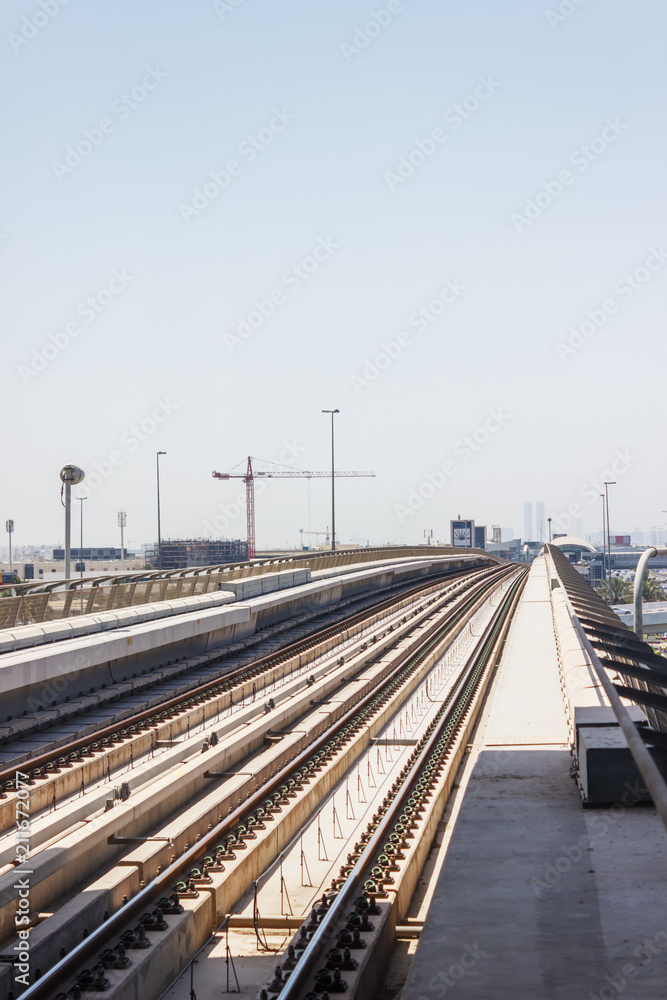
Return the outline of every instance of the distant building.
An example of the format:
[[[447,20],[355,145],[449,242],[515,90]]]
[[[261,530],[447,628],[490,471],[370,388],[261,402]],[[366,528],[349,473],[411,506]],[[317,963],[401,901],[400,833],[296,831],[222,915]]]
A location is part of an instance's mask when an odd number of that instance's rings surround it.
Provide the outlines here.
[[[450,520],[451,546],[456,547],[471,548],[474,546],[475,532],[475,524],[473,520],[459,520]]]
[[[454,547],[487,549],[487,530],[486,526],[476,526],[474,520],[459,520],[450,520],[450,527],[451,545]]]
[[[521,549],[522,561],[531,562],[539,555],[543,547],[543,543],[536,541],[525,541],[524,539]]]
[[[91,547],[71,547],[71,556],[72,560],[82,561],[119,560],[122,558],[128,559],[128,550],[124,547],[122,557],[120,548],[108,547],[97,548]],[[53,548],[53,559],[56,561],[64,561],[65,557],[65,548]]]
[[[531,502],[524,503],[524,542],[532,541],[541,542],[545,542],[546,534],[545,505],[544,502],[539,501],[534,504]]]
[[[522,556],[521,549],[522,543],[521,539],[515,538],[505,540],[500,543],[489,542],[487,545],[487,551],[501,558],[513,561],[522,561]]]
[[[523,538],[527,541],[533,539],[533,519],[532,502],[524,503],[524,525]]]
[[[169,539],[161,541],[161,569],[167,570],[203,566],[211,566],[231,562],[239,562],[247,560],[247,542],[239,540],[205,539]],[[157,569],[160,560],[156,544],[152,548],[146,549],[146,562]]]
[[[13,567],[14,573],[23,581],[36,581],[53,582],[57,580],[65,579],[65,565],[64,560],[42,561],[35,560],[23,562],[14,562]],[[87,577],[121,572],[120,555],[113,559],[102,559],[83,562],[83,575]],[[123,562],[123,572],[130,572],[142,570],[145,564],[144,559],[136,559],[128,556]],[[71,577],[77,577],[81,571],[81,561],[76,561],[73,556],[72,563]],[[0,563],[0,570],[4,572],[9,570],[8,562]]]

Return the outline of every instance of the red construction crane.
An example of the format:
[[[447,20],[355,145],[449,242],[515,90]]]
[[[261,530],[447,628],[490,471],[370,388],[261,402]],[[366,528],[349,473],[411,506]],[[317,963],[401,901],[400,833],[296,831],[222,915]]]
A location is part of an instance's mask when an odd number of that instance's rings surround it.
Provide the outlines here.
[[[212,476],[217,479],[228,480],[234,478],[242,479],[246,486],[247,530],[247,556],[250,560],[255,557],[255,519],[254,478],[331,478],[331,472],[297,470],[288,468],[278,471],[255,471],[252,466],[252,456],[248,456],[246,473],[221,473],[213,471]],[[376,473],[363,471],[335,471],[334,477],[374,477]]]

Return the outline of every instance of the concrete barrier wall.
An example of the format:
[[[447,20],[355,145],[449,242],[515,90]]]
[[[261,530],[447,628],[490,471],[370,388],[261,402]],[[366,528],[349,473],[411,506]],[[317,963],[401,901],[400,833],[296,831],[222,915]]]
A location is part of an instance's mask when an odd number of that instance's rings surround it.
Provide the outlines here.
[[[572,623],[567,606],[564,592],[552,560],[547,555],[546,559],[556,642],[558,647],[561,685],[572,742],[575,736],[575,708],[610,707],[599,679],[591,664],[577,631]]]
[[[225,584],[224,590],[172,600],[158,602],[10,629],[0,630],[0,653],[31,647],[41,644],[63,640],[160,619],[184,613],[212,608],[309,582],[311,577],[311,569],[305,568],[231,581]]]

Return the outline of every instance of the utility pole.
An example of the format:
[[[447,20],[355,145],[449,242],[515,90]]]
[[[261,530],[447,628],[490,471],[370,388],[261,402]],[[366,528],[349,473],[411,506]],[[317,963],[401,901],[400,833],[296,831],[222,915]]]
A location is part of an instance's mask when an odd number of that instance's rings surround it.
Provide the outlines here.
[[[335,551],[336,546],[335,523],[335,468],[334,445],[334,415],[340,413],[339,409],[323,410],[321,412],[331,414],[331,487],[332,519],[331,550]]]
[[[9,570],[13,578],[12,542],[12,534],[14,530],[14,522],[11,518],[6,521],[6,528],[9,538]]]
[[[80,552],[79,559],[80,577],[82,580],[83,574],[83,565],[84,567],[83,558],[83,501],[87,500],[87,497],[81,497],[76,498],[80,501]]]
[[[158,543],[158,569],[162,570],[161,528],[160,517],[160,484],[159,461],[160,456],[167,453],[164,451],[158,451],[156,454],[156,467],[157,489],[157,521]]]
[[[613,603],[612,596],[612,578],[611,555],[610,526],[609,506],[608,485],[616,485],[615,481],[604,481],[605,488],[607,517],[607,536],[608,558],[609,586],[609,603],[611,608]]]
[[[120,558],[121,568],[121,572],[124,572],[124,529],[126,526],[127,513],[123,510],[118,511],[118,526],[120,527],[121,541],[121,554]]]

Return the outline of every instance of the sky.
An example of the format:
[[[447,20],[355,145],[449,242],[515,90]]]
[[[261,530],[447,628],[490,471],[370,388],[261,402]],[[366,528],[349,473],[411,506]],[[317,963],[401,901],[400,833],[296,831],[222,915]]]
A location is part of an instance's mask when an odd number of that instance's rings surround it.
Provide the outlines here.
[[[663,322],[667,267],[664,170],[665,6],[657,0],[474,0],[466,5],[432,0],[131,0],[5,0],[0,11],[3,153],[0,252],[3,314],[3,517],[15,520],[14,545],[64,541],[59,470],[70,462],[85,470],[85,545],[118,545],[117,510],[127,510],[126,540],[135,546],[156,538],[156,452],[160,450],[162,536],[245,538],[242,481],[216,481],[210,472],[240,470],[248,456],[303,470],[330,470],[330,417],[320,411],[335,408],[336,468],[376,474],[336,482],[336,523],[339,542],[420,544],[426,530],[446,542],[451,517],[523,529],[523,502],[541,499],[556,528],[596,532],[601,524],[600,483],[609,479],[612,532],[663,523]],[[329,481],[266,480],[257,496],[257,547],[298,545],[301,530],[323,530],[331,524]]]

